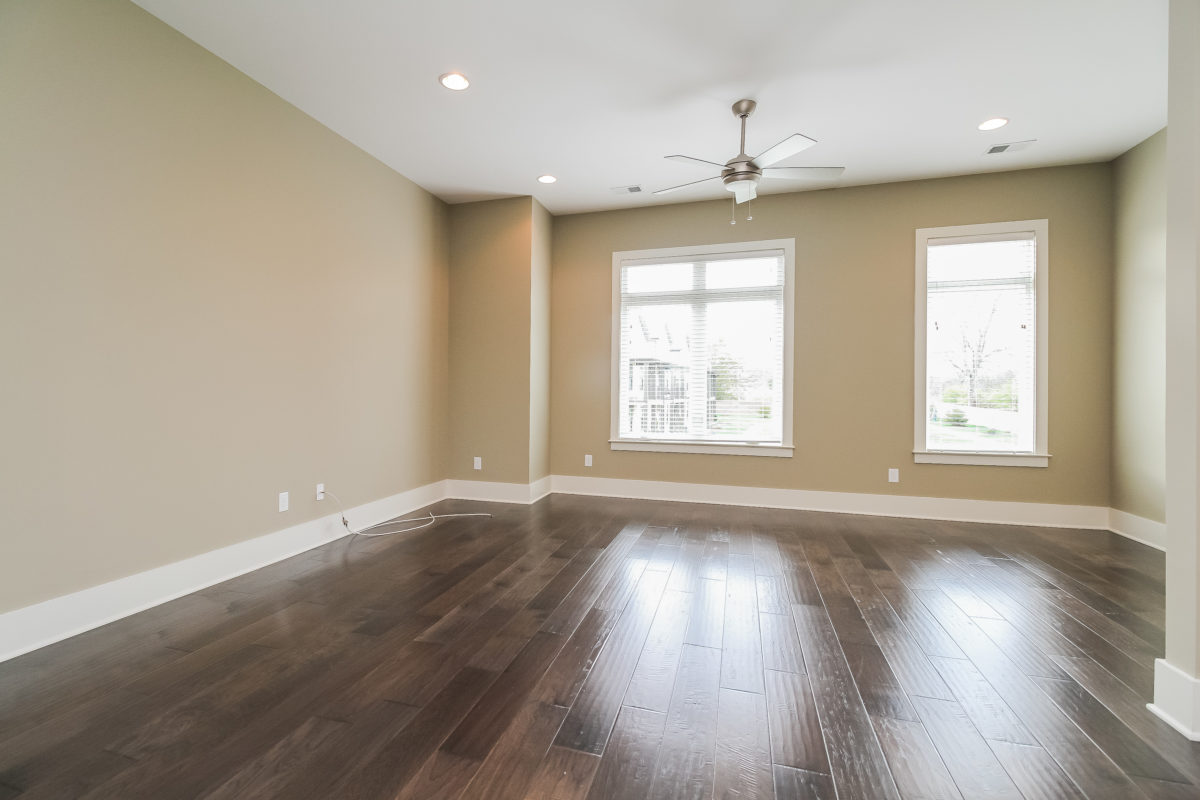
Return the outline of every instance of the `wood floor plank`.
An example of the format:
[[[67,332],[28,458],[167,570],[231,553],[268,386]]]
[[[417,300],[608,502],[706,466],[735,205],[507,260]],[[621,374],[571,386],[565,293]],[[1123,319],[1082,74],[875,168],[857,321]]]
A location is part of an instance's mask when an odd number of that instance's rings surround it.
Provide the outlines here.
[[[526,794],[526,800],[585,800],[595,773],[599,765],[600,757],[593,754],[556,746],[552,746],[547,753]]]
[[[763,657],[757,606],[757,594],[753,558],[745,555],[733,555],[728,557],[722,641],[722,687],[763,694]]]
[[[792,800],[837,800],[838,796],[834,788],[832,779],[829,775],[790,768],[782,765],[775,765],[773,769],[777,798]]]
[[[467,787],[460,796],[462,800],[506,800],[524,797],[566,713],[566,708],[535,701],[526,703],[475,773]]]
[[[820,721],[807,676],[789,672],[766,671],[767,703],[772,763],[814,772],[829,773],[829,764]]]
[[[714,766],[717,731],[717,714],[720,673],[720,650],[685,644],[667,715],[663,738],[647,798],[654,800],[675,800],[710,796],[714,786]]]
[[[848,665],[868,714],[874,716],[883,716],[914,721],[919,719],[908,696],[900,685],[881,649],[875,645],[844,643],[842,647]]]
[[[759,614],[759,627],[762,649],[763,667],[768,670],[802,673],[806,671],[801,647],[789,609],[788,614]]]
[[[640,800],[648,795],[666,724],[666,714],[641,708],[626,706],[621,710],[604,754],[593,778],[587,800]]]
[[[756,596],[759,612],[780,615],[790,613],[791,600],[788,596],[783,577],[774,575],[756,575]]]
[[[275,791],[274,797],[332,797],[336,786],[362,764],[370,760],[411,722],[418,712],[418,708],[388,701],[379,701],[355,715],[344,728],[336,730],[286,776]]]
[[[693,590],[695,582],[699,579],[700,573],[701,560],[704,553],[705,543],[704,538],[698,538],[694,532],[688,532],[685,536],[679,552],[670,574],[669,589],[689,592]]]
[[[857,559],[837,558],[835,564],[860,612],[897,681],[909,694],[952,700],[952,694],[940,675],[930,662],[924,650],[918,645],[885,597],[879,590],[868,573]]]
[[[667,584],[668,574],[658,571],[644,572],[638,586],[572,704],[555,741],[557,746],[601,755],[621,706]]]
[[[1026,675],[1034,677],[1063,678],[1065,674],[1052,656],[1047,654],[1040,649],[1023,633],[1006,620],[976,619],[974,624],[987,635]]]
[[[493,682],[497,675],[468,667],[460,671],[430,703],[419,711],[407,725],[371,758],[363,762],[334,788],[334,795],[351,800],[373,800],[397,796],[404,787]]]
[[[691,608],[692,597],[687,593],[668,589],[664,594],[631,679],[624,701],[626,705],[666,713],[683,646]]]
[[[564,644],[563,636],[539,631],[498,678],[493,682],[441,745],[441,750],[464,758],[482,761],[487,755],[533,690],[534,686],[545,672]]]
[[[1143,794],[1150,800],[1194,800],[1197,796],[1196,788],[1192,785],[1175,783],[1143,778],[1138,778],[1134,781]]]
[[[913,701],[930,736],[959,788],[966,797],[985,799],[1022,800],[1021,794],[988,745],[957,702],[917,697]]]
[[[689,616],[688,626],[684,640],[685,644],[718,649],[722,646],[726,584],[725,580],[698,579],[692,588],[693,603]]]
[[[750,800],[771,800],[775,797],[770,740],[768,730],[766,698],[762,694],[726,688],[721,688],[718,702],[714,789],[713,796],[716,800],[732,800],[743,798]]]
[[[889,570],[869,572],[872,581],[888,601],[897,617],[899,618],[918,645],[927,655],[954,658],[965,658],[960,648],[955,644],[953,639],[929,613],[922,602],[914,595],[897,575]]]
[[[858,690],[829,617],[823,608],[798,604],[793,606],[793,613],[811,678],[813,694],[821,722],[832,774],[839,798],[887,799],[894,800],[899,795]]]
[[[1078,788],[1065,774],[1054,760],[1040,747],[997,741],[989,743],[1000,762],[1027,800],[1079,800],[1083,798]]]
[[[342,735],[350,723],[313,716],[306,721],[263,754],[251,760],[204,797],[208,800],[261,800],[281,796],[279,792],[298,767],[304,764],[333,737]]]
[[[877,716],[874,721],[876,731],[890,768],[903,798],[927,798],[931,800],[964,800],[922,723]]]
[[[969,660],[933,658],[933,662],[951,689],[956,700],[985,739],[1037,746],[1037,741],[977,668]]]

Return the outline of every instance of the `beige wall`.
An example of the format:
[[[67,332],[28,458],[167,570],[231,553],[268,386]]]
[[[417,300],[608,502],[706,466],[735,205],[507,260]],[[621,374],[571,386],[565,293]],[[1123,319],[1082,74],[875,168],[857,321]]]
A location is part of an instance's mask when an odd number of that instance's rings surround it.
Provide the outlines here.
[[[1165,520],[1165,391],[1166,133],[1164,129],[1114,161],[1115,225],[1114,229],[1113,412],[1112,507],[1159,522]]]
[[[532,200],[531,300],[530,335],[530,396],[529,481],[536,481],[550,475],[550,376],[551,270],[553,218],[541,204]]]
[[[450,207],[450,367],[451,421],[449,478],[520,483],[529,483],[530,429],[530,341],[532,197],[519,197],[458,205]],[[474,456],[482,457],[483,469],[475,472],[471,463]]]
[[[1166,149],[1166,428],[1169,433],[1166,446],[1166,661],[1189,676],[1200,676],[1200,452],[1200,218],[1200,50],[1195,45],[1200,39],[1200,0],[1173,0],[1169,3],[1168,130]],[[1179,684],[1169,671],[1156,669],[1155,705],[1191,730],[1200,730],[1200,714],[1194,684]]]
[[[1,395],[0,506],[3,510],[1,612],[287,527],[334,510],[311,497],[319,480],[353,505],[444,478],[446,339],[445,205],[132,4],[115,0],[2,0],[0,9],[0,356],[5,371]],[[276,512],[277,492],[291,491],[291,512]]]
[[[552,313],[552,471],[561,474],[825,490],[1097,505],[1108,505],[1110,435],[1112,244],[1111,166],[1100,164],[769,196],[754,202],[754,221],[730,226],[728,200],[557,217],[555,226]],[[611,256],[613,251],[785,237],[796,239],[795,455],[792,459],[609,451]],[[913,465],[913,379],[914,233],[915,228],[1048,217],[1050,234],[1050,468]],[[886,483],[887,468],[900,467],[901,483]],[[592,470],[581,467],[585,452],[595,456]]]
[[[534,198],[526,196],[456,205],[450,208],[450,360],[451,426],[449,477],[453,479],[526,484],[549,475],[549,413],[550,247],[554,219]],[[482,457],[482,470],[473,470],[473,457]]]

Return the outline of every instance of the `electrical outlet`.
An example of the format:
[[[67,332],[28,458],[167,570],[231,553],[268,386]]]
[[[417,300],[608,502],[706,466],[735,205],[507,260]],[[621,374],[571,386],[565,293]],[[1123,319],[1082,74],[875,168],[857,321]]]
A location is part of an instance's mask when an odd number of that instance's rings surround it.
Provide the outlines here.
[[[279,512],[286,512],[289,508],[289,493],[285,491],[280,493],[278,499],[278,508]]]
[[[593,465],[592,458],[592,454],[585,454],[584,459],[584,467],[590,467]]]
[[[325,485],[322,483],[318,483],[316,486],[316,499],[319,501],[325,499]]]
[[[888,468],[888,482],[893,483],[899,483],[899,470],[896,468]]]
[[[482,458],[478,456],[473,458],[473,470],[482,470]]]

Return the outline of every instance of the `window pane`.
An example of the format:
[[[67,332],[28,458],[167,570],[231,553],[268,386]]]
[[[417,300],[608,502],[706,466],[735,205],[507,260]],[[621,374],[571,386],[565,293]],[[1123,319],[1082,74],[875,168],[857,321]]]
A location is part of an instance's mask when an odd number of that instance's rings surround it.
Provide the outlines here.
[[[780,441],[782,433],[782,383],[778,370],[782,359],[781,323],[781,303],[774,301],[746,301],[742,302],[715,302],[707,306],[709,337],[707,357],[707,389],[705,426],[710,438],[746,441]]]
[[[930,283],[945,281],[981,281],[1019,277],[1032,279],[1036,263],[1036,242],[1032,239],[938,245],[932,242],[928,248],[927,278]]]
[[[623,436],[650,438],[686,438],[688,431],[689,377],[692,354],[689,347],[689,334],[693,321],[693,308],[690,304],[636,305],[623,310],[620,375],[620,431]]]
[[[622,274],[617,404],[618,436],[622,438],[679,441],[714,441],[779,444],[783,442],[784,265],[782,256],[767,255],[726,260],[623,267]]]
[[[765,258],[745,259],[709,262],[705,266],[706,288],[711,289],[742,288],[778,285],[782,283],[782,260],[776,257]]]
[[[1034,293],[1035,245],[1033,241],[1005,241],[933,246],[928,249],[927,326],[926,447],[931,450],[1034,452],[1035,443],[1036,305]]]
[[[651,293],[689,290],[693,288],[693,263],[676,263],[674,264],[657,264],[625,267],[623,271],[623,283],[622,292],[627,293]]]

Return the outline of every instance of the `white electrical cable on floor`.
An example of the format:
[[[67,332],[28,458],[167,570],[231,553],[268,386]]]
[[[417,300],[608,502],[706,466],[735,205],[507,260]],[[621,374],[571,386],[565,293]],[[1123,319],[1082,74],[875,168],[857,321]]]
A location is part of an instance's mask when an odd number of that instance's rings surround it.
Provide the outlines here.
[[[345,509],[339,498],[331,492],[326,489],[323,493],[333,498],[341,512],[340,516],[342,524],[350,534],[355,536],[372,537],[386,536],[419,530],[433,525],[438,519],[479,516],[488,517],[492,514],[479,512],[469,513],[441,514],[436,515],[431,513],[426,516],[402,519],[391,519],[357,530],[351,528],[345,514]],[[389,526],[416,522],[423,523],[398,530],[391,530],[381,531],[375,530]]]

